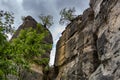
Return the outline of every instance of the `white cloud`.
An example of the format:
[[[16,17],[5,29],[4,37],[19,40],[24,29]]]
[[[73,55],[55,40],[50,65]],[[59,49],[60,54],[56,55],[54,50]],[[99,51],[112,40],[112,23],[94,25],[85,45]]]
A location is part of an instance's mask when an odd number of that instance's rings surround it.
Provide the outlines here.
[[[49,64],[51,67],[54,63],[55,55],[56,49],[57,48],[53,47],[50,55],[50,60]]]

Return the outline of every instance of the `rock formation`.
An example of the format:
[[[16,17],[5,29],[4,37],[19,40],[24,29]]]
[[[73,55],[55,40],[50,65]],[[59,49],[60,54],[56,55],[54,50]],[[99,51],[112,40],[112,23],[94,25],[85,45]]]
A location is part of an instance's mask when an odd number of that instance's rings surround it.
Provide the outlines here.
[[[79,16],[70,23],[63,32],[57,44],[54,68],[50,69],[50,70],[48,75],[46,75],[46,79],[41,78],[44,76],[43,72],[43,68],[44,67],[40,66],[33,65],[32,70],[36,73],[32,74],[25,73],[25,80],[120,80],[120,21],[120,0],[90,0],[90,8],[86,9],[83,13],[84,14]],[[28,27],[31,26],[35,28],[37,23],[34,19],[29,16],[25,20],[25,21],[21,26],[13,37],[14,39],[19,34],[19,30],[22,28],[23,29]],[[51,39],[45,39],[45,40],[52,43],[52,37],[48,37]]]
[[[65,31],[62,34],[62,35],[57,44],[55,61],[55,65],[54,74],[57,76],[51,76],[51,80],[97,80],[119,80],[120,78],[120,0],[90,0],[90,8],[86,9],[83,13],[83,15],[78,17],[66,27]]]
[[[25,70],[21,71],[21,79],[24,80],[42,80],[45,78],[43,77],[47,75],[44,73],[45,66],[41,65],[33,64],[31,64],[31,68],[30,66],[31,72]],[[24,30],[25,29],[29,29],[31,26],[33,29],[37,29],[37,23],[31,16],[27,16],[26,18],[25,16],[25,19],[23,23],[17,30],[13,36],[11,40],[12,42],[12,39],[17,38],[17,37],[22,29]],[[49,32],[48,37],[47,35],[44,39],[44,43],[46,44],[48,43],[52,44],[53,42],[52,36],[50,32],[47,28],[43,27],[43,29],[47,30]],[[50,58],[50,52],[51,50],[47,51],[46,52],[46,53],[42,55],[42,59],[43,57],[46,58]],[[38,33],[40,33],[39,31]]]
[[[38,28],[37,27],[37,22],[30,16],[29,16],[25,17],[25,18],[22,25],[19,26],[21,27],[18,27],[17,31],[15,33],[12,37],[12,39],[17,37],[18,36],[21,29],[24,29],[32,27],[34,29]]]

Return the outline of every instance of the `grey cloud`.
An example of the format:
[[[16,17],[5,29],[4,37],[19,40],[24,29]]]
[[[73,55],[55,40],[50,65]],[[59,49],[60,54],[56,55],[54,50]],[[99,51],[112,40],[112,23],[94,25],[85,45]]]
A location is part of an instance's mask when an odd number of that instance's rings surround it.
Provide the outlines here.
[[[2,9],[14,12],[17,11],[17,7],[18,8],[16,3],[18,2],[14,1],[14,3],[10,0],[1,0],[0,3],[1,7],[0,5],[1,9]],[[16,6],[16,7],[15,8],[15,6]]]
[[[23,0],[23,4],[22,4],[24,9],[27,11],[31,11],[34,15],[45,14],[54,14],[55,10],[55,8],[53,8],[54,3],[51,3],[51,1],[45,0]]]
[[[39,20],[38,17],[40,14],[45,14],[45,15],[49,14],[53,16],[54,18],[54,22],[58,24],[58,21],[60,17],[59,13],[61,9],[67,7],[67,8],[70,7],[75,7],[76,8],[76,12],[80,14],[84,9],[88,7],[88,4],[89,0],[23,0],[23,1],[22,5],[24,10],[33,16],[38,20]]]
[[[25,10],[39,12],[40,11],[44,13],[49,11],[47,9],[47,7],[46,9],[45,4],[42,3],[44,2],[38,2],[34,0],[23,0],[23,6]]]
[[[13,15],[15,18],[15,22],[14,26],[17,28],[19,24],[20,26],[20,21],[22,14],[24,14],[24,11],[22,10],[22,6],[20,6],[20,2],[19,4],[18,0],[14,0],[14,3],[13,0],[0,0],[0,6],[1,10],[9,11],[15,14]],[[21,13],[22,11],[23,13]]]
[[[89,0],[57,0],[56,2],[58,10],[59,9],[61,9],[66,7],[67,8],[75,7],[77,9],[75,10],[79,10],[82,11],[88,7]]]

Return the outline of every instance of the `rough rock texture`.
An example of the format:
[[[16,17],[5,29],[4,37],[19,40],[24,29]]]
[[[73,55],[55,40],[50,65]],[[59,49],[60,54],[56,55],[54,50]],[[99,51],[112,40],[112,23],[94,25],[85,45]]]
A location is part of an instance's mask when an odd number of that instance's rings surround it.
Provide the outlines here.
[[[36,29],[37,23],[31,16],[27,16],[27,18],[26,16],[22,25],[19,26],[21,27],[18,27],[17,31],[15,33],[12,37],[12,39],[17,37],[18,36],[21,29],[24,29],[32,27],[32,28]]]
[[[55,74],[57,74],[58,75],[54,76],[55,80],[120,80],[120,0],[90,0],[90,8],[86,9],[83,13],[83,15],[78,17],[66,27],[65,31],[63,32],[61,37],[57,44],[56,54],[55,63],[55,70],[57,70]]]
[[[44,75],[44,70],[45,66],[41,65],[38,65],[33,63],[32,65],[31,63],[31,69],[30,67],[31,71],[29,71],[25,70],[21,71],[21,76],[22,80],[42,80],[45,78],[43,77],[47,75],[45,73]],[[29,29],[31,26],[33,29],[37,29],[37,23],[31,16],[27,16],[26,18],[25,16],[25,19],[22,25],[18,28],[16,32],[13,36],[11,40],[15,38],[17,38],[18,34],[19,36],[20,30],[25,29]],[[45,30],[47,30],[49,32],[48,36],[45,37],[44,42],[45,44],[50,43],[52,44],[53,42],[52,36],[48,29],[46,27]],[[42,58],[44,57],[45,58],[50,58],[50,51],[52,50],[47,51],[44,55],[43,53]],[[40,33],[39,31],[38,33]]]

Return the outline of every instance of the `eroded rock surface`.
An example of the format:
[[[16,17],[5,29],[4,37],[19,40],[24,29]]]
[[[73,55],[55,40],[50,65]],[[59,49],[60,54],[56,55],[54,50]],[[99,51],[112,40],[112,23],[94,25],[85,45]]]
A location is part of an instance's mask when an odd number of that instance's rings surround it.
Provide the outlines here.
[[[58,72],[55,80],[119,80],[120,78],[120,0],[90,0],[90,8],[86,9],[83,13],[83,15],[78,17],[66,27],[65,31],[62,33],[62,37],[60,39],[57,44],[56,54],[55,63],[55,68],[58,68]]]

